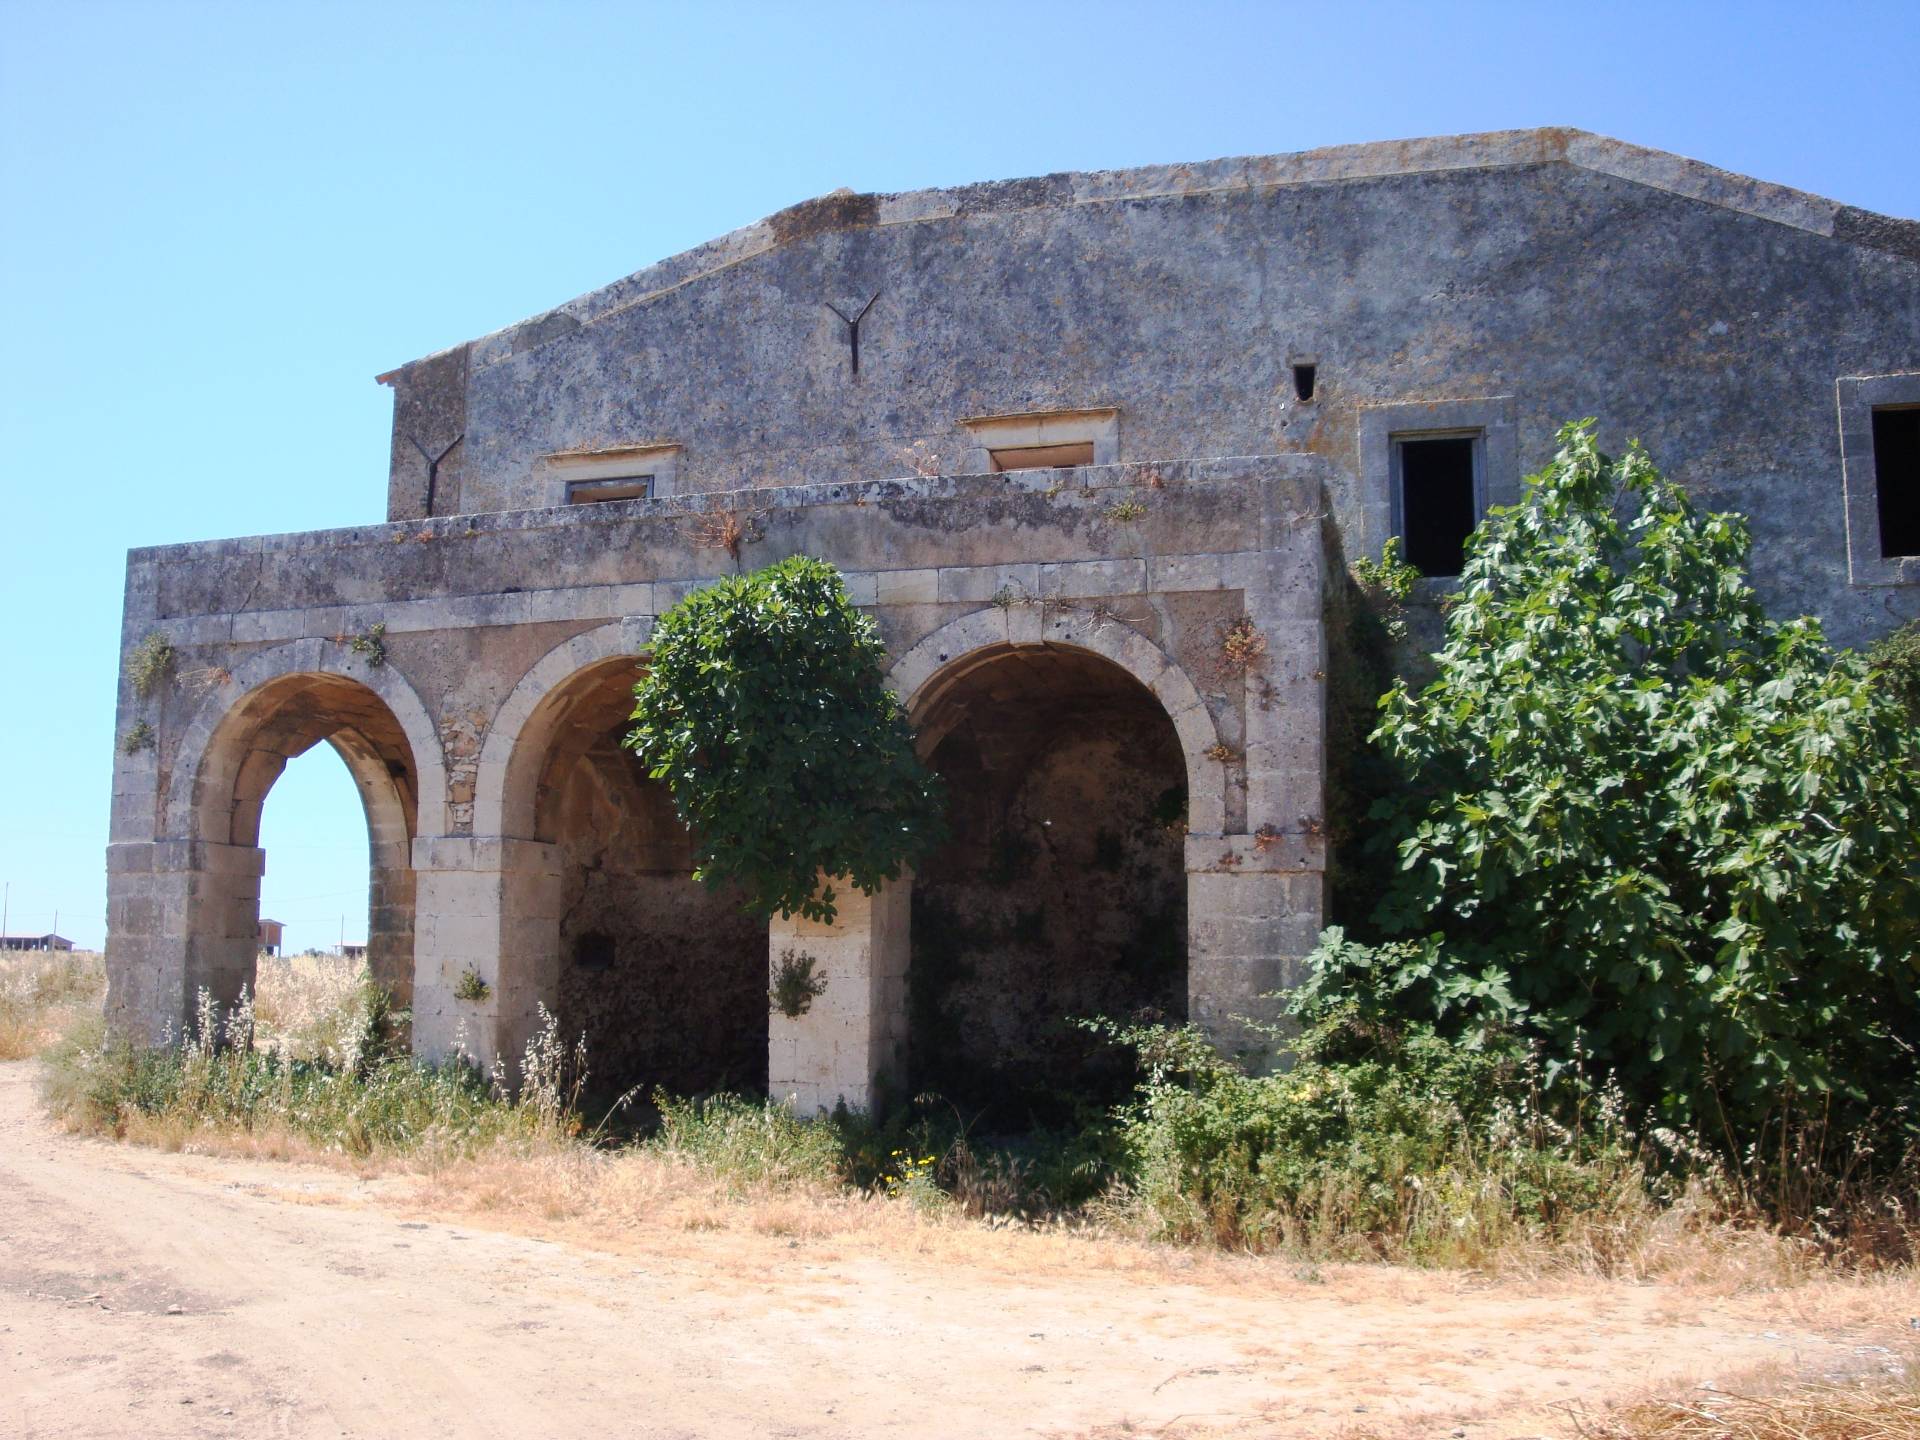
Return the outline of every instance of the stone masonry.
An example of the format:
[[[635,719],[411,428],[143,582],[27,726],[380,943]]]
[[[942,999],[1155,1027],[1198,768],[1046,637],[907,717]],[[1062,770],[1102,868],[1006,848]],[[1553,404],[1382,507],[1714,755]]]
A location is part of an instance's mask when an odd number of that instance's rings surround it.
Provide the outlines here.
[[[661,1073],[736,1085],[746,1073],[802,1107],[873,1104],[931,1059],[916,1044],[1041,1054],[1043,1019],[1017,1013],[1022,975],[1052,995],[1151,996],[1230,1039],[1285,986],[1324,922],[1325,608],[1337,569],[1418,521],[1407,446],[1429,438],[1467,441],[1475,507],[1511,500],[1564,419],[1598,415],[1608,446],[1635,435],[1706,504],[1752,517],[1756,582],[1773,607],[1819,614],[1839,641],[1859,644],[1918,614],[1919,567],[1862,527],[1876,511],[1871,406],[1920,404],[1920,227],[1596,136],[1544,129],[806,203],[530,320],[383,375],[396,394],[386,524],[132,551],[122,648],[159,633],[180,653],[171,679],[145,698],[123,681],[117,734],[153,737],[116,761],[109,865],[109,1017],[142,1038],[180,1032],[201,989],[228,1003],[252,977],[260,878],[259,813],[285,760],[324,740],[338,750],[365,798],[373,847],[370,964],[411,1008],[418,1051],[515,1058],[546,1005]],[[686,840],[616,742],[655,617],[698,584],[798,552],[832,561],[880,627],[926,755],[956,776],[969,819],[918,907],[911,877],[845,907],[834,926],[748,926],[691,880]],[[763,977],[784,950],[813,954],[829,988],[804,1016],[767,1015]],[[1022,854],[1109,877],[1057,916],[1007,878]],[[1149,918],[1144,898],[1185,941],[1068,984]],[[485,1000],[455,998],[468,970],[488,982]],[[934,950],[961,968],[926,989]],[[1102,768],[1126,818],[1103,814]]]

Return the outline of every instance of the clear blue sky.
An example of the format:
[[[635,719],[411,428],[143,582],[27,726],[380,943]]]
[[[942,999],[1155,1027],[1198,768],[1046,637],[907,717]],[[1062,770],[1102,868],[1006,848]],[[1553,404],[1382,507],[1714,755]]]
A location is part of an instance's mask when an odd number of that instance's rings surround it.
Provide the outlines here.
[[[390,366],[513,321],[798,200],[838,187],[879,190],[1545,123],[1581,126],[1900,216],[1920,216],[1920,32],[1914,0],[1902,4],[1576,5],[1368,4],[829,5],[23,4],[0,0],[0,768],[0,879],[11,883],[10,926],[101,942],[116,648],[124,550],[137,545],[381,520],[390,396],[371,377]],[[268,803],[266,911],[292,922],[291,945],[326,944],[364,932],[365,836],[346,774],[325,748],[291,768]]]

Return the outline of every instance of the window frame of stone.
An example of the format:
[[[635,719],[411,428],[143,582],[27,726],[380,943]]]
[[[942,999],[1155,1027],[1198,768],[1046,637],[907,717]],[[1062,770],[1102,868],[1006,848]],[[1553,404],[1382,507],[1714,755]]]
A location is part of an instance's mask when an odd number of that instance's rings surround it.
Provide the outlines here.
[[[1091,465],[1113,464],[1120,462],[1120,410],[1111,406],[965,418],[958,423],[968,433],[971,443],[963,458],[962,473],[1004,473],[995,454],[1012,451],[1044,451],[1073,446],[1092,446]]]
[[[677,473],[683,447],[678,442],[551,454],[542,458],[536,467],[540,490],[548,508],[608,502],[612,500],[667,497],[677,493]],[[612,490],[636,486],[645,483],[644,494],[594,494],[595,489]]]
[[[1885,556],[1882,552],[1878,473],[1873,440],[1873,415],[1878,410],[1920,408],[1920,370],[1865,376],[1840,377],[1836,382],[1850,584],[1856,587],[1886,587],[1920,583],[1920,556]]]
[[[1473,480],[1476,517],[1484,517],[1491,506],[1516,503],[1521,494],[1514,399],[1511,395],[1413,402],[1394,402],[1362,407],[1358,438],[1363,517],[1364,554],[1375,557],[1388,539],[1402,534],[1401,445],[1408,441],[1468,438],[1473,441]],[[1446,591],[1458,584],[1458,576],[1425,577],[1418,583],[1422,591]]]

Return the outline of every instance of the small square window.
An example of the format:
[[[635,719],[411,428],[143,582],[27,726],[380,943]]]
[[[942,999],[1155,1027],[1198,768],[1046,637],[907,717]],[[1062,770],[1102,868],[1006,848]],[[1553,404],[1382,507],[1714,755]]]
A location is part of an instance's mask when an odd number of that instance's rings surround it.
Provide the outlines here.
[[[1920,583],[1920,371],[1840,378],[1836,384],[1850,582],[1857,586],[1902,586]]]
[[[1888,559],[1920,556],[1920,406],[1877,407],[1872,411],[1871,428],[1881,556]]]
[[[651,497],[653,481],[652,475],[632,475],[569,481],[566,486],[566,503],[570,505],[599,503]]]
[[[1480,437],[1476,434],[1398,436],[1393,439],[1394,508],[1405,561],[1428,577],[1456,577],[1462,571],[1467,540],[1478,522],[1483,508],[1479,498]]]
[[[1436,582],[1434,589],[1441,590],[1462,571],[1467,540],[1491,506],[1516,503],[1520,493],[1514,401],[1510,395],[1479,398],[1393,402],[1363,406],[1360,415],[1358,458],[1364,519],[1358,553],[1375,554],[1389,537],[1400,537],[1403,559]]]
[[[993,470],[997,472],[1043,468],[1067,468],[1094,464],[1095,448],[1091,441],[1076,443],[1005,448],[991,450],[989,454]]]

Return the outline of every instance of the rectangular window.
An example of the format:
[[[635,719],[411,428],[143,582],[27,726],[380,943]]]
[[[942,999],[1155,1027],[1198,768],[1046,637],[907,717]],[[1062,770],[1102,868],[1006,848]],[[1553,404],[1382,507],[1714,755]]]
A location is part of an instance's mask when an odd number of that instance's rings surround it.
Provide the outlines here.
[[[654,478],[650,475],[630,475],[605,477],[567,482],[565,495],[568,505],[597,503],[650,497]]]
[[[1114,464],[1119,461],[1119,412],[1111,407],[973,417],[958,422],[972,442],[961,461],[963,473],[999,472]]]
[[[1481,515],[1476,479],[1479,439],[1472,435],[1398,437],[1394,443],[1395,489],[1403,558],[1427,577],[1452,577],[1461,574],[1466,542]]]
[[[1920,406],[1875,408],[1870,419],[1882,558],[1920,557]]]
[[[1095,448],[1092,440],[1087,442],[1029,446],[994,449],[989,452],[993,470],[997,472],[1044,468],[1065,468],[1095,464]]]

